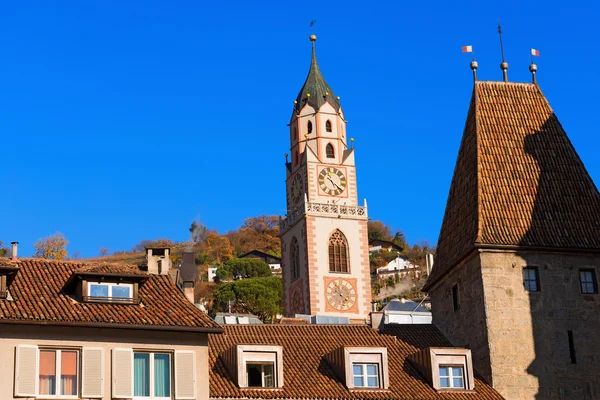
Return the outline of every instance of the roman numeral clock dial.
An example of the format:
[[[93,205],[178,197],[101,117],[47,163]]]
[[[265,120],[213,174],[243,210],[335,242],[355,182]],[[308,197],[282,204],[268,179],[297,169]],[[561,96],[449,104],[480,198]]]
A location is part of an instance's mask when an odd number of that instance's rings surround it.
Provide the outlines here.
[[[345,191],[347,184],[347,179],[342,171],[334,167],[324,167],[320,172],[318,178],[319,184],[322,191],[328,195],[337,196],[341,195]]]

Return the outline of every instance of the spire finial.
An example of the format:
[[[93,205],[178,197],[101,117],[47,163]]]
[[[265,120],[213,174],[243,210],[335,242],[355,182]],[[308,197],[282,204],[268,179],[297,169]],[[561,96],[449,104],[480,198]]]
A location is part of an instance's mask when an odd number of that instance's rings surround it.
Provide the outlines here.
[[[316,22],[316,20],[311,20],[310,24],[311,30],[310,40],[313,44],[314,47],[314,43],[317,39],[316,35],[314,33],[314,26]]]
[[[529,67],[529,70],[532,74],[532,82],[537,85],[537,81],[536,74],[538,68],[536,64],[534,62],[534,58],[532,57],[536,56],[536,57],[540,55],[539,50],[531,48],[531,63]]]
[[[505,60],[504,55],[503,43],[502,38],[502,33],[503,33],[500,22],[500,19],[498,19],[498,31],[500,40],[500,44],[502,61],[500,67],[503,72],[503,78],[504,82],[508,82],[508,76],[507,72],[508,68],[508,64]]]
[[[467,46],[463,46],[462,48],[462,52],[465,53],[471,53],[472,55],[472,61],[470,64],[470,68],[472,69],[474,77],[474,81],[477,81],[477,78],[476,71],[478,67],[478,64],[474,56],[473,46],[469,45]]]

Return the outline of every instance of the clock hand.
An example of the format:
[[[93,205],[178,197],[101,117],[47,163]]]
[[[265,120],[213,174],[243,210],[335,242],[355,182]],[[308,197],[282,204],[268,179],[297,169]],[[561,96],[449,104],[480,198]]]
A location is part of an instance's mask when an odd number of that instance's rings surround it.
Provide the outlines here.
[[[328,174],[327,178],[328,177],[330,182],[336,187],[341,190],[343,190],[336,182],[332,180],[332,179]]]

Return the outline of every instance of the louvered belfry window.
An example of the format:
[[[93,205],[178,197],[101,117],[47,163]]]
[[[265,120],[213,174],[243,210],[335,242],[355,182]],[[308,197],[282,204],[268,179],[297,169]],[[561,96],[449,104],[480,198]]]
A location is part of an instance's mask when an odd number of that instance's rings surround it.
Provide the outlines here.
[[[349,272],[348,263],[348,247],[346,238],[340,230],[336,230],[330,237],[329,242],[329,268],[330,272]]]
[[[297,278],[298,278],[299,274],[300,267],[299,246],[298,240],[294,236],[291,243],[291,279],[293,280]]]

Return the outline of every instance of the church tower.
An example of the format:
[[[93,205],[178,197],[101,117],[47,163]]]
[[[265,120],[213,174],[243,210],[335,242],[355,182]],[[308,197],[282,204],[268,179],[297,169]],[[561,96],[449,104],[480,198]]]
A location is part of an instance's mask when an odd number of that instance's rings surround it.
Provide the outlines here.
[[[316,60],[315,46],[316,36],[312,35],[312,58],[307,78],[296,99],[289,125],[291,161],[286,160],[286,183],[287,215],[281,222],[282,255],[285,316],[300,314],[335,316],[345,316],[353,320],[364,320],[370,312],[371,294],[368,248],[366,200],[364,205],[358,205],[354,149],[348,146],[345,118],[339,100],[323,78]]]

